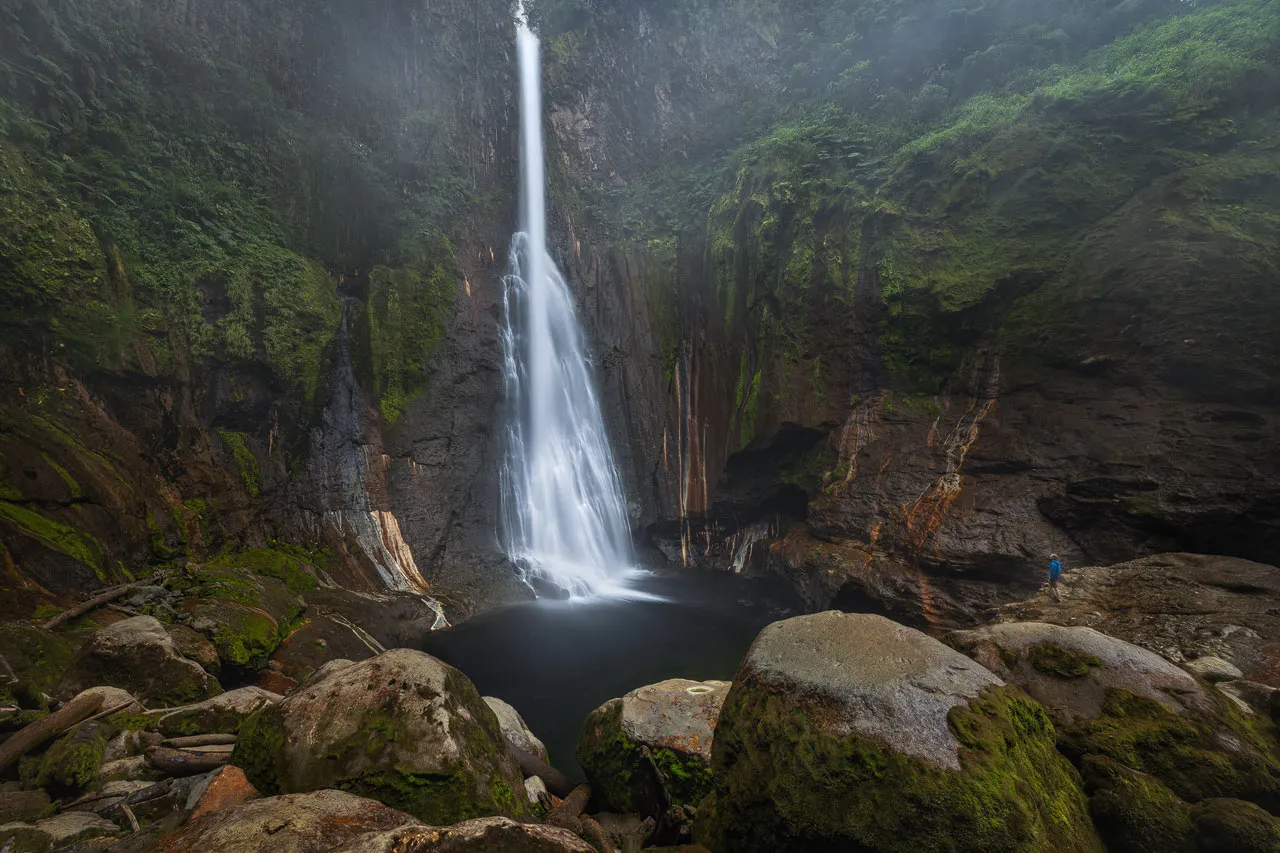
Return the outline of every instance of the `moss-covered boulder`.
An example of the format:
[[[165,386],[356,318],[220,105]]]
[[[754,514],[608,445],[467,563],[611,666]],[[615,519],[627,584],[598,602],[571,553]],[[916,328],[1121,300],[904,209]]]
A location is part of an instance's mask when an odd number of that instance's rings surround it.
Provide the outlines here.
[[[0,684],[0,699],[18,699],[25,705],[29,696],[37,699],[44,694],[53,694],[74,654],[73,644],[63,635],[20,623],[0,624],[0,652],[19,680],[15,683],[7,680]]]
[[[173,709],[158,715],[154,721],[154,727],[162,734],[170,737],[201,734],[224,733],[232,734],[238,732],[243,722],[258,711],[282,701],[282,696],[251,686],[225,692],[202,702]]]
[[[181,655],[199,664],[208,672],[216,677],[220,671],[220,660],[217,649],[213,645],[204,635],[185,624],[170,624],[165,627]]]
[[[1036,622],[997,623],[971,630],[951,632],[945,640],[1009,683],[1015,684],[1049,709],[1057,725],[1064,726],[1081,719],[1094,719],[1101,715],[1108,690],[1118,687],[1159,702],[1175,712],[1208,710],[1213,705],[1206,689],[1184,670],[1148,650],[1085,627],[1072,627]]]
[[[1059,730],[1060,751],[1077,761],[1090,754],[1106,756],[1129,767],[1153,775],[1186,802],[1193,803],[1210,798],[1235,798],[1248,800],[1270,810],[1280,809],[1280,749],[1277,745],[1274,724],[1256,714],[1246,715],[1225,697],[1211,695],[1215,703],[1211,712],[1179,713],[1153,699],[1122,689],[1109,690],[1100,716]]]
[[[1111,853],[1190,853],[1193,849],[1193,826],[1187,805],[1155,777],[1128,768],[1109,758],[1091,755],[1085,757],[1081,767],[1086,789],[1090,796],[1089,807],[1095,826]]]
[[[82,793],[90,789],[97,783],[107,744],[106,735],[110,733],[107,726],[90,723],[56,741],[41,759],[36,781],[38,786],[60,796],[70,796]]]
[[[65,699],[96,685],[108,685],[124,689],[144,702],[162,705],[179,705],[207,698],[222,692],[218,682],[198,664],[182,656],[163,625],[152,616],[137,616],[113,624],[97,632],[78,653],[63,676],[57,691]]]
[[[730,684],[722,681],[699,682],[676,678],[634,690],[597,708],[586,721],[579,736],[577,755],[602,809],[656,816],[671,805],[696,805],[711,789],[711,753],[715,726]]]
[[[836,850],[897,851],[1101,851],[1090,821],[1078,774],[1056,750],[1054,729],[1044,708],[969,659],[921,633],[874,615],[829,612],[774,623],[759,634],[738,671],[721,711],[713,745],[714,795],[699,808],[697,839],[715,853]]]
[[[281,702],[260,711],[242,725],[232,762],[243,769],[254,786],[265,793],[295,793],[335,788],[378,800],[438,826],[470,818],[500,814],[519,816],[527,812],[519,769],[507,756],[499,722],[464,674],[425,653],[400,649],[340,668],[306,683]]]
[[[1253,804],[1235,799],[1213,798],[1190,807],[1191,818],[1194,823],[1197,853],[1280,853],[1280,819]]]

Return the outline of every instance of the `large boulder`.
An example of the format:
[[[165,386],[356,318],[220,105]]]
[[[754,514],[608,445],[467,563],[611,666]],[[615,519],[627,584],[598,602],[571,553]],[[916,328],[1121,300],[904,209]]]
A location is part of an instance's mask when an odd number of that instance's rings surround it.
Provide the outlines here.
[[[263,708],[281,701],[282,696],[251,686],[228,691],[201,702],[170,709],[158,715],[156,727],[160,733],[171,737],[189,735],[217,733],[237,733],[244,720]]]
[[[1280,808],[1280,743],[1271,720],[1243,711],[1222,694],[1197,682],[1189,673],[1149,651],[1086,627],[1066,627],[1042,623],[1005,623],[950,634],[947,640],[1048,706],[1057,722],[1060,749],[1077,762],[1089,755],[1101,755],[1156,778],[1184,801],[1193,803],[1206,798],[1240,798],[1270,809]]]
[[[1095,719],[1101,715],[1108,691],[1119,688],[1156,701],[1178,713],[1188,710],[1207,711],[1213,706],[1207,691],[1187,672],[1154,653],[1087,627],[1070,627],[1038,622],[1001,623],[949,634],[945,641],[1010,683],[1014,683],[1050,709],[1056,723],[1067,726],[1079,719]]]
[[[193,820],[160,842],[156,853],[188,853],[192,851],[214,851],[221,853],[311,853],[337,850],[358,837],[416,823],[412,817],[371,800],[334,790],[324,790],[313,793],[278,796],[256,800],[235,807],[209,812]]]
[[[1102,849],[1089,820],[1078,774],[1056,750],[1053,727],[1043,707],[966,657],[919,632],[874,615],[830,612],[782,621],[764,629],[748,651],[721,710],[713,746],[714,795],[699,808],[698,839],[715,853],[792,850],[948,851],[1097,851]]]
[[[342,848],[338,853],[595,853],[595,848],[568,830],[549,826],[518,823],[507,818],[494,817],[474,820],[447,827],[410,826],[361,838]]]
[[[222,692],[218,682],[197,663],[182,656],[162,623],[150,616],[137,616],[110,625],[97,632],[75,657],[64,674],[57,692],[62,698],[69,698],[82,691],[97,685],[108,685],[124,689],[144,702],[163,705],[179,705],[204,699]]]
[[[696,805],[711,789],[711,760],[714,729],[731,684],[721,681],[700,682],[681,679],[673,679],[639,688],[600,706],[589,716],[580,733],[577,756],[603,809],[656,816],[669,805]]]
[[[503,735],[507,743],[546,762],[550,760],[545,744],[534,734],[516,709],[506,702],[495,697],[483,697],[483,700],[497,718]]]
[[[435,825],[446,825],[470,818],[502,814],[520,816],[527,812],[520,770],[507,755],[498,720],[463,673],[424,653],[401,649],[340,668],[307,682],[284,700],[257,713],[242,725],[232,762],[244,769],[251,782],[264,793],[297,793],[333,787],[376,799]]]

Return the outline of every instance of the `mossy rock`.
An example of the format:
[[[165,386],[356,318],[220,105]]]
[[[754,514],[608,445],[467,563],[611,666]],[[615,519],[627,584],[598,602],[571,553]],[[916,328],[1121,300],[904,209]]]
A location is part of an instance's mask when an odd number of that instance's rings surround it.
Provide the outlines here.
[[[149,725],[167,737],[220,733],[234,734],[239,731],[243,723],[255,713],[280,701],[282,697],[256,687],[251,686],[228,691],[199,703],[175,709],[157,718],[148,718]]]
[[[667,806],[694,806],[712,790],[711,756],[714,728],[730,684],[726,682],[698,682],[676,679],[636,689],[597,708],[585,722],[578,740],[577,756],[601,809],[658,816]]]
[[[62,635],[24,624],[8,623],[0,626],[0,653],[12,668],[22,684],[28,685],[28,694],[37,697],[41,694],[53,694],[66,668],[72,660],[75,653],[73,644]],[[12,682],[0,683],[0,698],[17,699]]]
[[[1089,808],[1094,824],[1111,853],[1192,853],[1193,824],[1186,804],[1164,784],[1150,775],[1135,771],[1103,756],[1085,756],[1082,767],[1086,788],[1090,795]]]
[[[93,788],[97,781],[107,743],[106,732],[103,726],[91,724],[59,740],[46,752],[41,760],[36,780],[38,786],[60,796],[74,796]]]
[[[90,687],[106,685],[126,690],[136,698],[162,706],[176,706],[199,701],[222,692],[219,683],[196,663],[181,656],[164,626],[152,616],[137,616],[111,625],[96,633],[80,651],[66,671],[58,688],[59,695],[66,699]]]
[[[182,608],[191,617],[191,625],[205,634],[213,645],[221,665],[236,671],[257,671],[265,665],[270,656],[301,623],[305,608],[301,599],[282,582],[273,578],[257,577],[244,570],[201,570],[185,582],[195,581]]]
[[[1100,666],[1101,662],[1096,656],[1064,648],[1054,643],[1040,643],[1029,648],[1027,652],[1029,662],[1037,670],[1045,674],[1067,679],[1080,678],[1088,674],[1091,668]]]
[[[1119,688],[1108,691],[1102,716],[1093,720],[1083,720],[1060,732],[1060,750],[1078,762],[1086,755],[1101,755],[1157,778],[1183,800],[1192,803],[1211,798],[1235,798],[1251,801],[1267,809],[1280,807],[1280,753],[1274,724],[1257,714],[1247,716],[1223,697],[1215,697],[1214,714],[1178,713],[1156,701]]]
[[[1193,805],[1189,811],[1194,822],[1198,853],[1280,853],[1280,820],[1254,804],[1234,799],[1214,798]]]
[[[428,655],[403,648],[334,670],[305,684],[280,703],[261,710],[243,723],[232,760],[263,793],[298,793],[332,788],[374,799],[438,826],[473,818],[501,814],[523,818],[528,812],[522,777],[506,751],[498,720],[463,674]]]
[[[915,631],[869,615],[821,614],[774,624],[761,633],[740,668],[720,715],[713,747],[714,795],[699,806],[696,839],[715,853],[766,851],[974,851],[1100,851],[1076,770],[1056,750],[1055,730],[1044,709],[1016,688],[1005,686],[957,653]]]

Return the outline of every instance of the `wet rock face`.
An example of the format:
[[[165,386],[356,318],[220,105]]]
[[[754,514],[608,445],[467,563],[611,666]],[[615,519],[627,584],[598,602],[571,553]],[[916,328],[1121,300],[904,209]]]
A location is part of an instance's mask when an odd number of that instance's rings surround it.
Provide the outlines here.
[[[218,682],[197,663],[181,656],[174,642],[160,622],[151,616],[138,616],[115,623],[100,631],[82,648],[65,673],[57,691],[59,695],[68,698],[89,687],[104,684],[122,688],[142,700],[161,705],[178,705],[222,692]]]
[[[1041,707],[965,657],[918,632],[876,616],[827,613],[778,622],[762,631],[740,668],[720,714],[713,747],[714,799],[698,817],[697,838],[715,853],[793,849],[929,849],[938,845],[957,851],[1102,849],[1089,823],[1077,775],[1055,748],[1053,728]]]
[[[602,807],[614,811],[656,815],[671,806],[695,806],[711,788],[711,757],[714,732],[719,713],[730,686],[728,682],[673,679],[636,689],[597,708],[588,718],[579,737],[577,756]]]
[[[1150,651],[1083,627],[1068,627],[1032,622],[1028,623],[1003,623],[949,634],[945,641],[1010,683],[1016,685],[1050,709],[1058,724],[1068,725],[1078,719],[1094,719],[1102,715],[1108,691],[1119,688],[1161,703],[1174,712],[1210,712],[1214,706],[1205,689],[1187,672]]]
[[[1171,553],[1110,566],[1069,567],[1062,580],[1060,601],[1044,593],[1000,609],[999,618],[1014,621],[1040,621],[1090,627],[1152,651],[1176,663],[1214,656],[1240,669],[1249,680],[1265,680],[1280,673],[1280,656],[1271,639],[1280,636],[1280,620],[1273,603],[1280,595],[1280,568],[1228,557]]]
[[[498,721],[463,674],[427,654],[396,649],[368,660],[333,669],[301,686],[285,700],[262,711],[241,726],[233,762],[244,769],[251,782],[265,793],[299,793],[333,787],[373,797],[434,824],[447,824],[472,817],[499,814],[523,815],[527,809],[520,772],[507,754]]]

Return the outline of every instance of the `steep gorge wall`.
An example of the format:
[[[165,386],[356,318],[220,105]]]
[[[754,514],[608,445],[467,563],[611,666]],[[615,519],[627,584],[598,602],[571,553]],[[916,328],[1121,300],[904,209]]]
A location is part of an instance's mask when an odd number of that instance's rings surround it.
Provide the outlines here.
[[[521,592],[508,568],[494,566],[490,436],[502,395],[494,318],[506,241],[514,218],[514,156],[510,10],[505,3],[309,4],[59,0],[10,4],[0,14],[0,270],[0,319],[5,367],[0,415],[0,527],[7,586],[60,594],[146,572],[156,564],[264,544],[308,547],[311,559],[346,586],[375,588],[388,584],[452,591],[458,613]]]
[[[1275,3],[1220,3],[1189,12],[1150,4],[1134,17],[1100,4],[1090,25],[1044,9],[995,9],[998,27],[975,20],[958,57],[928,46],[936,25],[917,33],[918,51],[870,48],[844,61],[862,77],[806,87],[795,55],[820,62],[825,37],[796,19],[768,18],[769,4],[728,4],[707,23],[689,2],[665,17],[598,4],[594,16],[569,17],[551,41],[549,79],[574,82],[550,93],[566,215],[559,242],[591,313],[615,425],[629,450],[637,519],[675,560],[786,574],[814,606],[890,606],[917,623],[964,623],[998,600],[1035,587],[1051,550],[1073,563],[1110,561],[1159,550],[1201,550],[1269,560],[1278,543],[1277,366],[1278,189]],[[1052,50],[1036,45],[1027,18],[1063,26]],[[861,14],[859,4],[830,3],[831,20]],[[760,104],[752,116],[733,113],[743,92]],[[910,40],[912,23],[903,17],[898,36]]]

